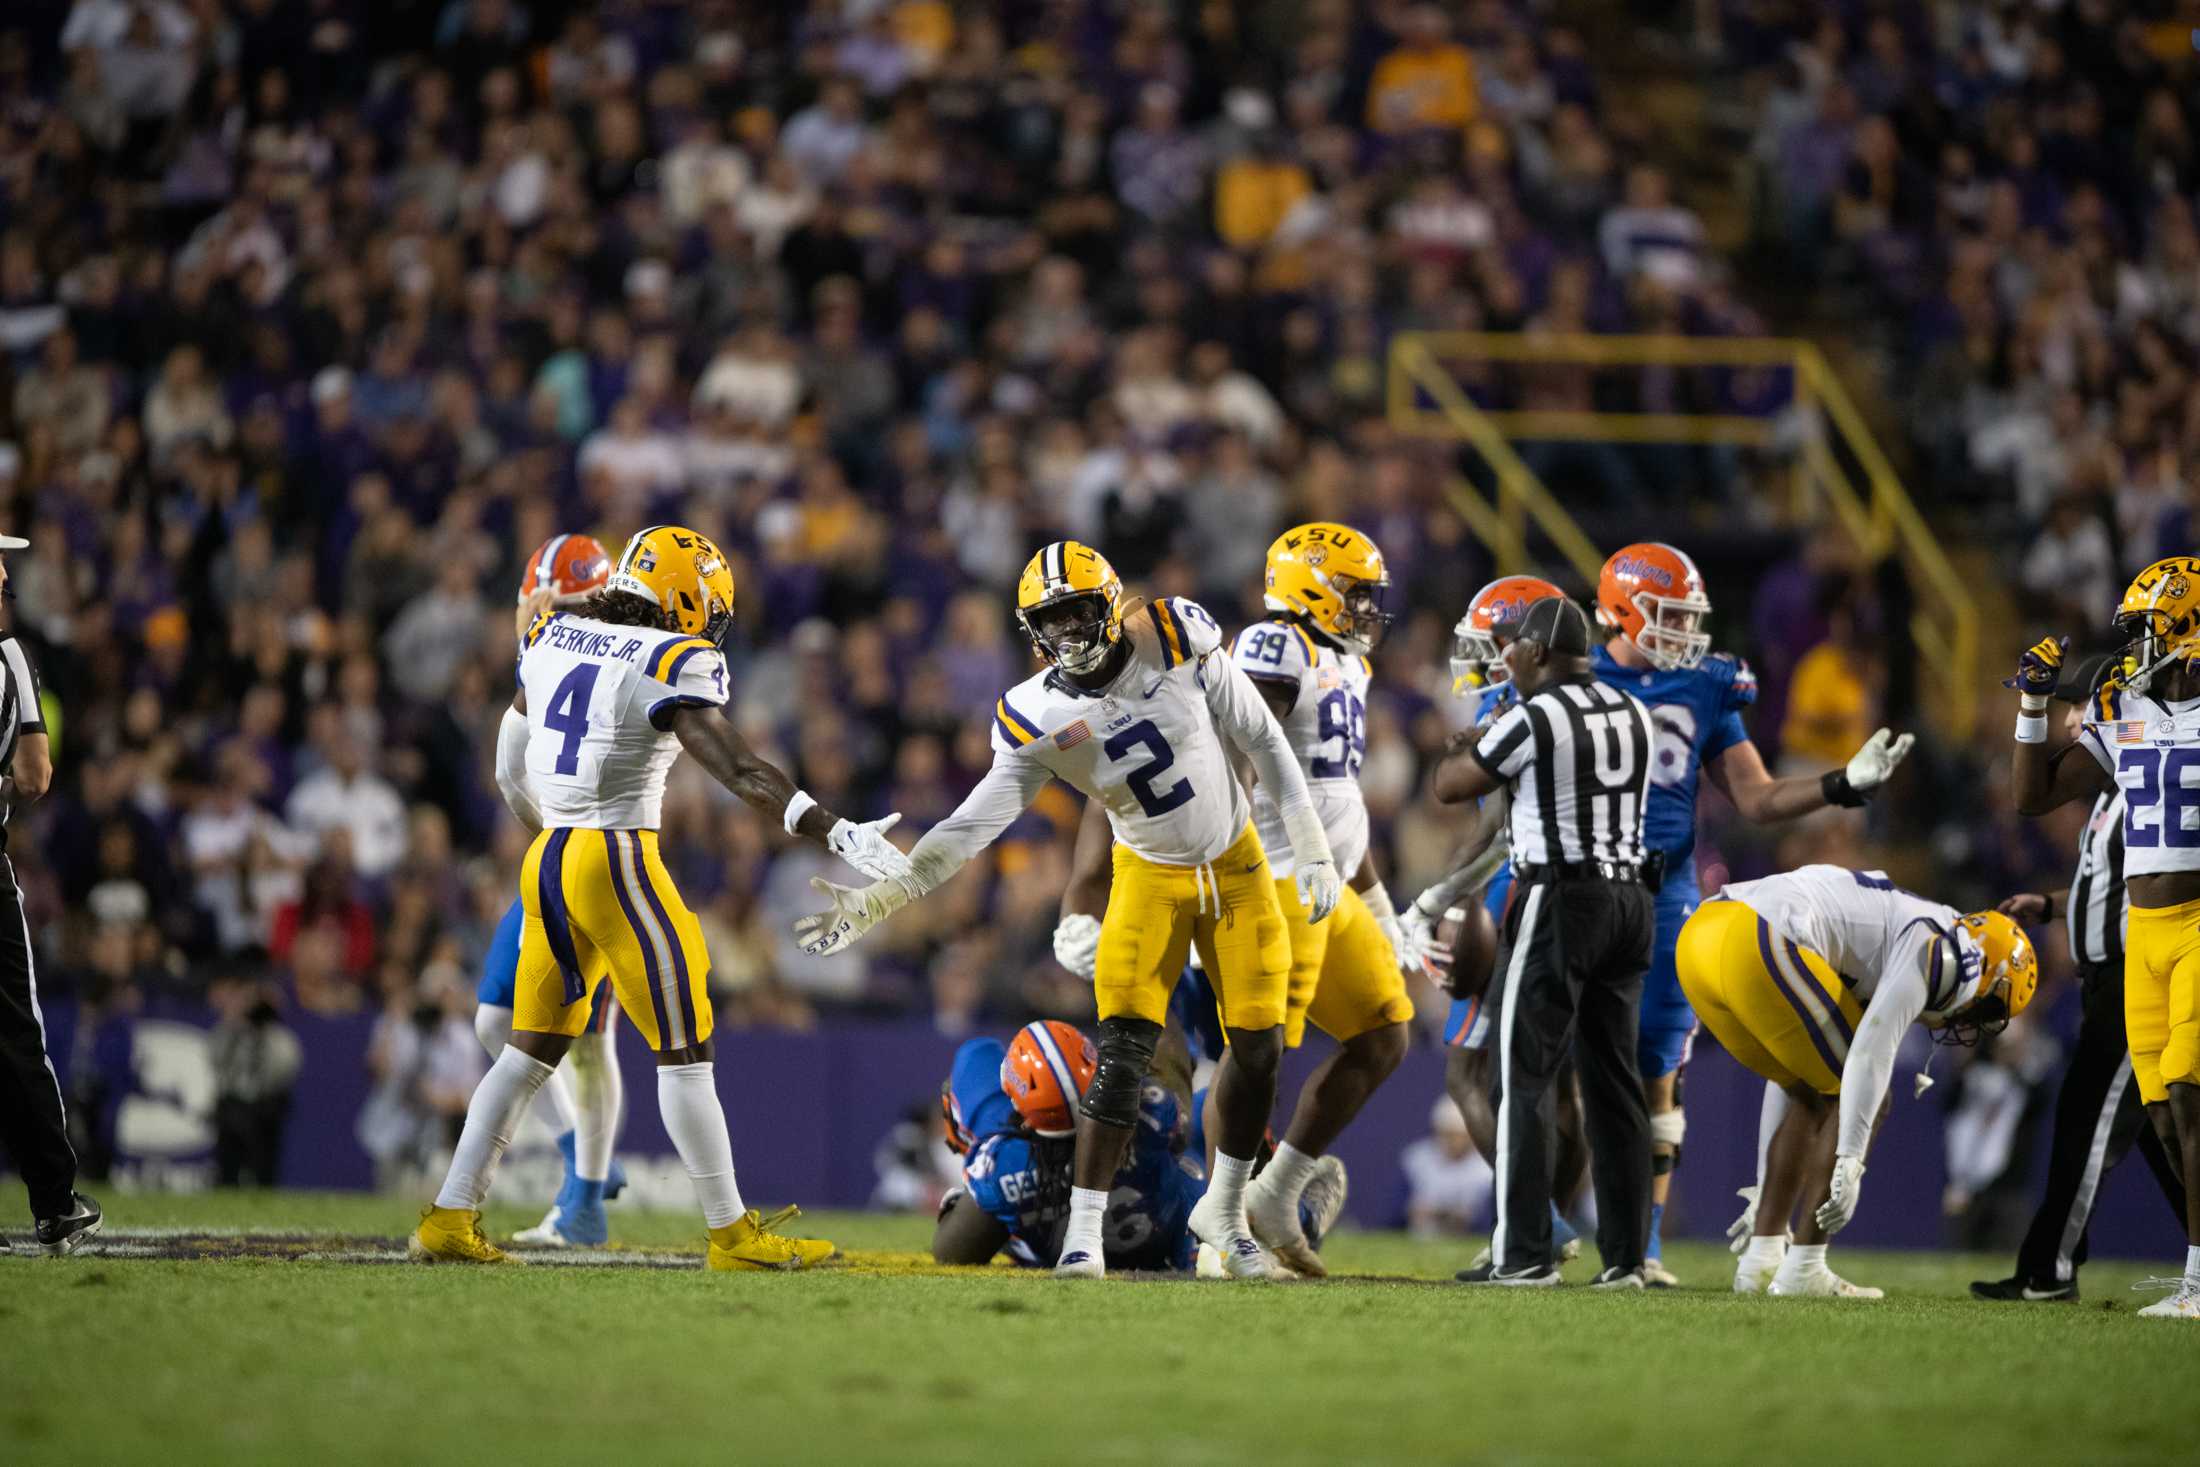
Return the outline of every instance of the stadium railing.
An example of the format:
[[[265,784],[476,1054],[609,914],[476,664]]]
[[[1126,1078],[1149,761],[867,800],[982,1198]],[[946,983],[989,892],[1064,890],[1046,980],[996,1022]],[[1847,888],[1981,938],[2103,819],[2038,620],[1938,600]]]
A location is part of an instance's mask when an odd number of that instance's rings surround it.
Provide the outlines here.
[[[1515,449],[1516,442],[1747,446],[1786,455],[1791,465],[1784,514],[1794,524],[1811,524],[1829,513],[1843,526],[1870,567],[1897,555],[1920,593],[1911,629],[1950,737],[1968,737],[1977,715],[1979,695],[1978,605],[1839,378],[1815,343],[1800,339],[1534,333],[1402,333],[1393,339],[1388,360],[1387,417],[1398,432],[1467,442],[1481,455],[1495,481],[1494,496],[1486,496],[1460,475],[1450,481],[1447,494],[1472,533],[1489,548],[1502,574],[1531,570],[1530,526],[1587,584],[1595,584],[1602,558],[1580,526]],[[1728,374],[1717,389],[1730,410],[1701,412],[1537,411],[1503,405],[1512,392],[1503,369],[1520,367],[1669,368]]]

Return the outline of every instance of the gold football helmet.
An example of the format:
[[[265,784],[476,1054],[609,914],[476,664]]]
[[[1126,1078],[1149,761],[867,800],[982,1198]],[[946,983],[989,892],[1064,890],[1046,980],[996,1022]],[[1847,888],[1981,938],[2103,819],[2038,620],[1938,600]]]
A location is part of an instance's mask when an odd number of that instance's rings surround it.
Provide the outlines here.
[[[1960,925],[1976,942],[1982,955],[1977,990],[1947,1015],[1948,1027],[1996,1032],[2028,1007],[2038,989],[2039,965],[2036,950],[2025,932],[2010,916],[1990,909],[1962,916]]]
[[[1269,611],[1299,614],[1353,655],[1366,656],[1378,642],[1393,616],[1384,605],[1390,583],[1382,553],[1363,532],[1335,522],[1313,522],[1288,529],[1271,544],[1267,553],[1264,600]]]
[[[640,531],[629,540],[605,586],[607,590],[633,594],[657,606],[669,616],[671,628],[721,645],[732,621],[736,591],[734,578],[715,542],[689,528],[659,524]]]
[[[2128,638],[2124,652],[2122,685],[2143,695],[2153,674],[2172,662],[2200,658],[2200,559],[2188,556],[2173,556],[2157,561],[2138,574],[2126,591],[2113,620]]]
[[[1084,674],[1100,667],[1121,635],[1122,583],[1105,556],[1076,540],[1045,545],[1027,564],[1018,583],[1017,620],[1039,656],[1071,674]]]

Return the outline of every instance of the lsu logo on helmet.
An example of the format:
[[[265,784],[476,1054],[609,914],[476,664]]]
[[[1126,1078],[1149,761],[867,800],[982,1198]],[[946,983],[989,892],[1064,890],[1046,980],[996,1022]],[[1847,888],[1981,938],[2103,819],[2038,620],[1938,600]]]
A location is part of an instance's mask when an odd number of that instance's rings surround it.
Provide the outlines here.
[[[683,526],[658,525],[642,530],[628,542],[606,584],[608,589],[638,596],[666,612],[671,629],[721,645],[731,625],[735,602],[735,580],[718,547],[709,538]]]
[[[1390,582],[1382,553],[1363,532],[1336,522],[1309,522],[1285,531],[1268,548],[1264,584],[1264,602],[1269,611],[1299,615],[1354,655],[1365,656],[1374,649],[1393,617],[1386,605]]]
[[[1012,1039],[1001,1065],[1001,1084],[1027,1126],[1041,1136],[1064,1137],[1074,1133],[1076,1104],[1097,1068],[1097,1056],[1093,1044],[1078,1028],[1063,1021],[1047,1020],[1028,1024]]]
[[[1597,620],[1634,645],[1657,669],[1669,671],[1698,665],[1708,651],[1711,639],[1702,626],[1712,610],[1701,575],[1691,558],[1671,544],[1642,542],[1621,548],[1607,560],[1600,575],[1596,598]]]
[[[2148,566],[2128,585],[2113,621],[2128,639],[2123,654],[2124,686],[2144,695],[2153,675],[2171,663],[2200,658],[2200,558],[2173,555]]]
[[[1510,680],[1510,673],[1503,663],[1496,629],[1519,621],[1531,603],[1564,594],[1557,586],[1536,576],[1515,575],[1494,579],[1475,593],[1454,630],[1454,647],[1450,662],[1453,696],[1463,696],[1468,688],[1493,687]]]
[[[606,550],[594,537],[584,534],[561,534],[550,537],[531,554],[518,598],[523,602],[539,590],[549,589],[560,605],[569,605],[606,584],[611,568]]]

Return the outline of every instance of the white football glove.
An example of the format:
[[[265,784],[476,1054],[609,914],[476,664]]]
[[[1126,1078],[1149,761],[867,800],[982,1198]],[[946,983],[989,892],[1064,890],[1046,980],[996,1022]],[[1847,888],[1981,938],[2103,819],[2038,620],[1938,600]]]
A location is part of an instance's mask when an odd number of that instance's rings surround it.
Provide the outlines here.
[[[1860,794],[1873,790],[1887,781],[1914,744],[1914,735],[1906,732],[1898,738],[1892,736],[1888,729],[1882,728],[1875,732],[1847,763],[1844,773],[1850,787]]]
[[[1101,929],[1101,920],[1088,914],[1067,914],[1060,919],[1053,935],[1053,951],[1057,962],[1074,976],[1088,980],[1094,977]]]
[[[1833,1170],[1829,1198],[1817,1210],[1815,1215],[1820,1228],[1829,1236],[1839,1232],[1853,1217],[1857,1207],[1864,1164],[1859,1157],[1845,1155],[1837,1157]]]
[[[909,892],[901,881],[884,878],[862,888],[844,887],[817,876],[811,882],[832,904],[829,910],[798,919],[794,925],[795,936],[805,954],[825,957],[851,946],[869,930],[911,900]]]
[[[845,819],[838,820],[828,834],[827,845],[833,853],[874,881],[893,880],[906,883],[912,879],[913,869],[907,856],[886,839],[885,835],[901,818],[898,812],[876,821],[859,824]]]
[[[1745,1209],[1727,1230],[1730,1252],[1739,1255],[1745,1252],[1753,1235],[1758,1213],[1760,1188],[1755,1184],[1737,1189],[1737,1195],[1745,1200]]]
[[[1324,860],[1298,864],[1295,873],[1296,890],[1302,908],[1307,912],[1309,924],[1319,924],[1331,914],[1341,897],[1342,880],[1333,861]]]
[[[1425,949],[1396,913],[1378,917],[1377,925],[1390,944],[1396,961],[1401,970],[1410,975],[1421,976],[1425,974]]]

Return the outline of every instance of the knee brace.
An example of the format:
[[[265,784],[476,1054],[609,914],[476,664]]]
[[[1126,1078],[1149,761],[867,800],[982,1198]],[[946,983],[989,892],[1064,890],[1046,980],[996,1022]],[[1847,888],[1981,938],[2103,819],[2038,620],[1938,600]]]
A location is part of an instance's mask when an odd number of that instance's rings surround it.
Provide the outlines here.
[[[1137,1123],[1142,1084],[1153,1060],[1163,1026],[1136,1017],[1115,1017],[1100,1021],[1096,1069],[1080,1102],[1080,1112],[1089,1119],[1104,1124],[1128,1129]]]
[[[1652,1175],[1664,1175],[1676,1169],[1679,1163],[1686,1124],[1684,1111],[1677,1109],[1653,1114],[1649,1117],[1651,1139],[1653,1144],[1652,1163]],[[1671,1148],[1667,1151],[1657,1150],[1660,1146]]]

